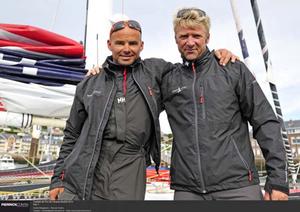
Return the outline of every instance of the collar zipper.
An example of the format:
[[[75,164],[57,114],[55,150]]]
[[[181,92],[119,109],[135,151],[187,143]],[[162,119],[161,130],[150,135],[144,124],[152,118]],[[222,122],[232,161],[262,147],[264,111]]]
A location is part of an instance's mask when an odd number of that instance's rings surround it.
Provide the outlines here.
[[[123,92],[124,96],[126,96],[127,88],[127,70],[125,66],[123,73]]]

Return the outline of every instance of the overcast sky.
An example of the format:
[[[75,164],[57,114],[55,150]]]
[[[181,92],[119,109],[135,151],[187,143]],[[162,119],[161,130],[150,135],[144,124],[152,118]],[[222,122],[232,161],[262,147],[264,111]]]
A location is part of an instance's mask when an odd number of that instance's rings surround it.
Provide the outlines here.
[[[230,0],[153,0],[149,1],[131,0],[113,0],[112,14],[123,12],[132,19],[138,20],[141,24],[143,28],[143,39],[145,43],[145,47],[142,53],[142,58],[153,57],[161,57],[172,62],[180,62],[181,60],[174,39],[174,35],[172,27],[172,17],[178,8],[192,6],[198,7],[206,11],[211,18],[212,25],[209,49],[226,48],[242,58],[241,52],[231,8]],[[260,12],[265,35],[269,50],[269,55],[273,65],[273,70],[283,114],[284,120],[295,119],[300,119],[300,82],[298,61],[300,61],[299,51],[300,43],[300,30],[299,26],[300,20],[299,10],[300,6],[300,1],[294,0],[257,0]],[[27,24],[44,28],[66,36],[79,41],[84,39],[85,10],[86,4],[86,0],[0,0],[1,4],[0,11],[0,22],[4,23],[23,24]],[[238,11],[246,40],[251,62],[251,71],[255,73],[257,79],[272,105],[273,103],[270,93],[269,85],[266,81],[266,72],[263,64],[263,60],[257,35],[250,0],[236,0]],[[162,130],[165,132],[170,132],[163,114],[162,123]],[[99,14],[100,12],[106,8],[99,8]],[[107,0],[97,0],[102,2]]]

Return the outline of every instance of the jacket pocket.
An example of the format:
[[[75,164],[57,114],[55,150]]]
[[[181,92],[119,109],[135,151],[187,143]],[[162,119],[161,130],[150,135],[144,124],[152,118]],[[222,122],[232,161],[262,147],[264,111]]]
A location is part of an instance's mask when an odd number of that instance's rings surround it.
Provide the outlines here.
[[[93,90],[92,92],[91,90],[89,94],[88,92],[84,98],[84,100],[86,107],[86,111],[89,111],[90,106],[93,106],[98,100],[99,102],[99,98],[103,98],[104,96],[103,91],[99,90]]]
[[[214,121],[218,122],[231,121],[234,116],[236,115],[236,111],[240,110],[237,97],[234,90],[232,88],[228,83],[224,82],[224,79],[216,76],[206,78],[203,83],[205,95],[205,105],[207,109],[206,116],[207,120]]]
[[[65,188],[64,187],[64,191],[59,195],[58,200],[78,200],[79,198],[78,199],[77,195]]]
[[[171,182],[176,182],[174,183],[178,182],[176,180],[176,169],[177,165],[176,167],[177,160],[176,153],[177,155],[176,150],[176,148],[174,144],[174,142],[172,146],[171,161],[170,174]]]
[[[251,181],[253,180],[253,175],[249,165],[240,152],[236,143],[233,137],[231,137],[231,140],[238,155],[242,163],[244,168],[248,171],[248,180]]]

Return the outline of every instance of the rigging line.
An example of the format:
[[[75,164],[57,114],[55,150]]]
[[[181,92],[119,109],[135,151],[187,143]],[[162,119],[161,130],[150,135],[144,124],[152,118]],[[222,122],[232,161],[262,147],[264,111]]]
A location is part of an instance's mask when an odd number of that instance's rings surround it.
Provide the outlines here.
[[[85,22],[85,26],[84,39],[84,45],[83,43],[84,47],[84,52],[86,56],[86,44],[87,34],[87,30],[88,16],[89,1],[90,0],[86,0],[86,13],[85,18],[86,18]]]
[[[273,101],[277,118],[280,122],[281,126],[281,134],[286,154],[288,164],[288,168],[293,177],[293,184],[295,184],[296,183],[297,175],[295,175],[296,171],[296,167],[294,161],[294,159],[291,153],[291,148],[290,144],[288,140],[288,137],[283,118],[282,111],[280,105],[277,89],[275,82],[273,81],[271,77],[268,78],[270,88],[272,93]],[[262,51],[262,55],[265,63],[265,68],[268,76],[272,75],[271,74],[271,64],[272,66],[269,56],[269,54],[266,41],[259,11],[258,5],[256,0],[250,0],[251,5],[254,18],[257,30],[257,33]]]
[[[97,57],[96,55],[97,59],[96,57],[97,63],[96,62],[97,66],[98,68],[99,66],[99,45],[98,32],[96,35],[96,49],[97,53],[96,51]]]
[[[50,29],[52,32],[57,19],[58,10],[59,10],[61,2],[61,0],[58,0],[57,6],[53,17]]]
[[[122,15],[126,14],[124,12],[124,0],[122,0]]]
[[[44,172],[40,169],[39,170],[38,166],[34,165],[34,163],[33,163],[26,158],[23,154],[20,154],[21,157],[29,164],[35,169],[39,172],[44,176],[50,179],[52,178],[50,177]]]

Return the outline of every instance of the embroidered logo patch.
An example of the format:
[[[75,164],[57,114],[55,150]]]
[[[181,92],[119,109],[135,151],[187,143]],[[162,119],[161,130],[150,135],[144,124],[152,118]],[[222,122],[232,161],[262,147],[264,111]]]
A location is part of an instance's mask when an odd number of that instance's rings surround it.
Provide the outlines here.
[[[125,97],[118,97],[117,99],[117,103],[120,104],[121,103],[125,103],[126,101]]]
[[[172,91],[173,95],[175,93],[179,93],[183,91],[183,90],[187,88],[186,86],[182,86],[184,87],[179,87],[173,90]]]

